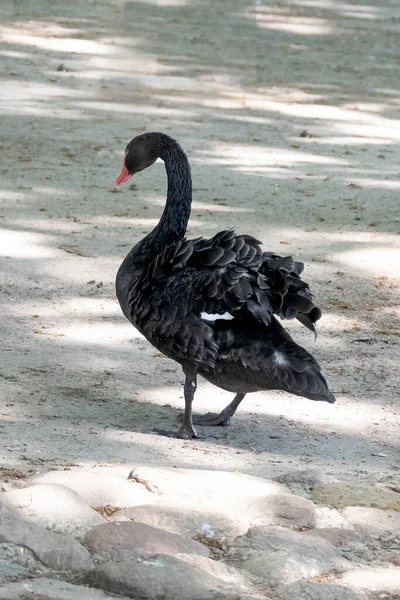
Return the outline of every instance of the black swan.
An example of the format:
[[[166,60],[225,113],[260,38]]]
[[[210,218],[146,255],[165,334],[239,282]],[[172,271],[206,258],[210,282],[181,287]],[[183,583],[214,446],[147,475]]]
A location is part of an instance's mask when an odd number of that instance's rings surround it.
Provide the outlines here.
[[[238,235],[232,230],[221,231],[211,238],[187,240],[185,236],[192,200],[191,172],[187,157],[179,144],[166,134],[153,132],[136,136],[126,147],[122,170],[115,183],[119,186],[135,174],[149,167],[159,158],[164,161],[168,179],[168,188],[165,208],[157,226],[129,252],[119,269],[116,280],[116,293],[124,315],[160,352],[181,364],[185,377],[184,389],[185,409],[182,425],[176,435],[182,438],[198,437],[192,422],[207,425],[227,425],[246,393],[264,390],[282,390],[317,401],[335,402],[316,360],[303,348],[296,344],[274,316],[289,319],[297,318],[303,325],[315,332],[315,324],[322,312],[313,304],[308,285],[300,277],[304,264],[260,249],[260,241],[249,235]],[[222,389],[236,393],[233,401],[220,413],[192,417],[192,404],[196,390],[198,374]]]

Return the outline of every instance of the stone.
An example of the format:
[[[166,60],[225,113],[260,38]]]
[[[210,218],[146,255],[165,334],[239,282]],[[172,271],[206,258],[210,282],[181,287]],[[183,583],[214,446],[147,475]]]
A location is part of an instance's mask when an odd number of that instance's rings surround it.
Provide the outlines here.
[[[283,474],[275,478],[278,482],[288,485],[289,487],[296,486],[307,488],[313,487],[318,484],[332,483],[338,481],[334,477],[327,474],[320,468],[311,468],[309,469],[292,471]]]
[[[308,499],[292,494],[279,493],[281,494],[273,494],[260,498],[253,499],[251,502],[244,503],[243,509],[247,512],[251,525],[277,525],[287,527],[313,528],[316,523],[316,514],[315,505]]]
[[[61,534],[55,533],[41,527],[35,524],[24,521],[7,505],[0,503],[0,542],[10,543],[27,548],[32,551],[33,555],[44,565],[51,569],[59,571],[79,571],[88,569],[92,567],[92,561],[89,552],[78,542]]]
[[[81,585],[75,585],[54,579],[44,578],[34,580],[30,580],[6,585],[0,588],[0,600],[128,600],[127,597],[111,595],[104,591],[99,589],[91,588]]]
[[[354,506],[343,509],[343,516],[358,532],[371,535],[376,537],[383,536],[387,534],[400,536],[400,512],[383,510],[381,509]]]
[[[43,483],[47,484],[50,483],[62,485],[78,493],[81,498],[88,504],[93,507],[111,506],[119,508],[150,503],[154,501],[155,494],[151,493],[138,483],[105,473],[95,473],[88,471],[51,471],[33,480],[35,484]]]
[[[68,534],[83,533],[96,525],[106,522],[104,518],[85,503],[77,493],[61,485],[53,484],[39,484],[24,488],[13,489],[0,495],[0,501],[12,506],[20,516],[27,520],[52,530]]]
[[[177,502],[144,506],[131,507],[118,511],[111,516],[112,521],[124,519],[143,523],[174,533],[189,537],[200,536],[219,540],[232,539],[245,532],[250,526],[248,519],[236,515],[227,510],[222,512],[221,507],[214,507],[208,504],[196,508],[188,507],[186,502]]]
[[[316,529],[321,528],[323,529],[328,528],[340,528],[351,529],[353,526],[349,524],[347,520],[340,514],[338,510],[332,508],[326,507],[316,506],[316,522],[315,527]]]
[[[343,585],[333,585],[329,583],[298,582],[290,585],[280,586],[274,590],[274,597],[278,600],[368,600],[364,593]]]
[[[394,491],[374,485],[356,484],[333,483],[331,484],[320,484],[315,486],[311,493],[314,502],[324,504],[338,508],[343,508],[353,506],[370,507],[400,511],[400,495]]]
[[[400,553],[395,553],[397,554],[393,554],[387,559],[394,565],[400,567]]]
[[[26,548],[9,543],[0,543],[0,583],[3,583],[20,579],[25,578],[34,574],[40,574],[44,566],[35,559],[31,551]]]
[[[208,557],[210,553],[206,547],[198,542],[142,523],[117,521],[98,526],[87,532],[84,538],[84,545],[93,553],[108,561],[123,560],[142,553],[175,555],[180,554],[196,554]]]
[[[103,563],[93,570],[86,574],[86,581],[91,585],[119,594],[123,594],[131,598],[143,600],[212,600],[230,593],[234,596],[241,591],[234,588],[228,583],[205,572],[201,569],[173,556],[161,554],[138,556],[129,560]]]
[[[305,534],[314,537],[320,537],[326,540],[336,547],[341,549],[342,552],[352,551],[355,549],[361,549],[365,543],[365,537],[356,531],[351,529],[335,528],[327,528],[325,529],[316,529],[309,532],[305,532]]]
[[[313,537],[279,527],[252,527],[247,534],[236,539],[229,550],[227,558],[233,565],[249,572],[253,579],[267,586],[273,587],[283,583],[292,583],[305,578],[309,578],[334,571],[342,571],[349,568],[349,563],[332,544],[321,538]]]
[[[292,494],[282,493],[244,500],[240,505],[235,503],[207,502],[188,507],[187,502],[176,499],[167,503],[127,508],[112,514],[112,520],[118,520],[122,517],[128,517],[136,522],[141,522],[190,537],[198,536],[220,540],[233,539],[239,535],[243,534],[253,525],[278,525],[292,527],[312,528],[316,522],[315,507],[312,502],[304,498]]]
[[[340,576],[340,582],[344,583],[353,587],[372,592],[400,593],[400,568],[394,567],[385,568],[383,567],[372,567],[370,568],[366,568],[347,571]]]
[[[246,589],[246,581],[242,574],[232,566],[226,564],[220,560],[213,560],[204,556],[192,554],[177,554],[175,557],[201,569],[207,573],[224,581],[233,585],[238,589]]]
[[[243,499],[262,497],[271,494],[288,492],[288,488],[274,481],[235,472],[215,471],[209,470],[189,469],[160,468],[140,466],[131,471],[129,478],[142,482],[149,488],[161,494],[192,499],[196,502],[203,502],[211,498],[220,502],[233,501],[240,504]]]

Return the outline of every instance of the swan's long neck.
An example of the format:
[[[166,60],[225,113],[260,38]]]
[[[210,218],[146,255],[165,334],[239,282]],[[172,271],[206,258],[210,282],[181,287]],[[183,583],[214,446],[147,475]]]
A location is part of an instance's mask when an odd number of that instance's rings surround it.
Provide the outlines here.
[[[153,248],[158,252],[167,246],[184,237],[189,219],[192,199],[192,186],[190,168],[186,155],[178,143],[174,142],[165,145],[160,152],[160,157],[165,163],[168,181],[168,186],[166,204],[163,213],[159,222],[155,229],[149,234],[148,240]]]

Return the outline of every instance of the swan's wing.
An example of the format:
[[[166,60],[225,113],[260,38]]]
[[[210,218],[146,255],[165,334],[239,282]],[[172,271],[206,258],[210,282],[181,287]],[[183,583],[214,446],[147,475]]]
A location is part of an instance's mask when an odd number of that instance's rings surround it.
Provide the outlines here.
[[[301,322],[314,331],[314,323],[321,314],[312,302],[308,286],[300,277],[303,265],[294,261],[291,257],[282,258],[272,253],[262,253],[259,240],[247,235],[236,235],[233,229],[219,233],[210,239],[182,240],[172,245],[154,259],[148,269],[147,278],[149,285],[161,286],[160,293],[173,307],[172,312],[191,314],[211,324],[218,320],[238,318],[252,318],[265,325],[269,324],[274,313],[284,318],[298,318]]]

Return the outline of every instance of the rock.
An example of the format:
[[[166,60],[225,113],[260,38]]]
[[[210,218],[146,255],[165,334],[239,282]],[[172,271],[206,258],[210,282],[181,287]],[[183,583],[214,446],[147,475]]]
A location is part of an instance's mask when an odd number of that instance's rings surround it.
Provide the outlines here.
[[[368,485],[336,483],[324,484],[316,485],[312,491],[312,498],[314,502],[325,504],[338,508],[344,508],[350,506],[373,507],[400,511],[400,495],[393,491],[372,485]]]
[[[387,534],[396,535],[400,535],[400,513],[395,511],[387,511],[380,509],[355,506],[343,509],[343,515],[346,520],[353,525],[356,530],[362,533],[371,535],[377,537]]]
[[[237,589],[246,589],[246,581],[241,573],[231,566],[226,564],[220,560],[216,561],[201,555],[189,554],[179,554],[175,557],[201,569],[205,572],[224,581],[233,585]]]
[[[76,585],[53,579],[42,578],[38,579],[5,585],[0,588],[0,600],[117,600],[116,596],[109,594],[102,590],[90,588],[80,585]],[[128,600],[127,597],[118,596],[118,600]]]
[[[318,484],[332,483],[337,481],[334,477],[327,475],[321,468],[312,468],[304,470],[298,470],[289,472],[276,477],[276,481],[288,485],[289,487],[296,486],[307,488],[313,487]]]
[[[209,504],[193,509],[185,503],[174,502],[169,504],[155,504],[148,506],[129,507],[112,514],[111,521],[125,519],[143,523],[174,533],[189,537],[200,536],[221,540],[228,538],[232,539],[245,532],[250,527],[247,517],[244,521],[227,511],[223,512],[219,506],[216,511]]]
[[[238,591],[222,580],[206,573],[202,570],[172,556],[160,554],[131,558],[130,560],[104,563],[88,573],[86,579],[88,583],[114,593],[123,594],[131,598],[139,598],[143,600],[212,600],[230,593],[237,595]]]
[[[365,537],[356,531],[351,529],[335,528],[328,528],[324,529],[317,529],[309,532],[305,532],[305,534],[313,537],[320,537],[326,540],[336,547],[345,552],[354,550],[355,549],[361,549],[365,544]]]
[[[301,579],[313,577],[325,573],[344,570],[349,568],[349,562],[343,558],[336,548],[326,540],[291,531],[280,527],[252,527],[247,534],[236,539],[229,551],[227,559],[234,565],[246,570],[256,579],[264,585],[273,587],[282,583],[292,583]]]
[[[39,484],[25,488],[13,489],[0,495],[0,501],[4,502],[11,506],[25,519],[47,528],[66,534],[83,533],[96,525],[106,522],[104,518],[85,503],[77,493],[63,486],[54,484]]]
[[[280,493],[282,494],[272,494],[262,498],[257,498],[247,503],[245,501],[243,509],[247,511],[251,525],[276,525],[290,527],[313,528],[316,523],[316,514],[315,505],[309,500],[297,495]]]
[[[394,565],[400,567],[400,553],[397,553],[392,555],[387,559]]]
[[[126,559],[141,553],[174,555],[179,554],[196,554],[209,557],[209,550],[199,542],[142,523],[130,522],[114,522],[98,526],[87,532],[84,538],[85,546],[93,553],[109,561]]]
[[[100,507],[108,505],[120,508],[128,506],[134,506],[153,502],[155,494],[152,494],[141,485],[132,481],[128,481],[120,477],[103,473],[95,473],[88,471],[52,471],[34,480],[34,484],[45,483],[52,483],[62,485],[78,493],[81,498],[88,504],[93,507]]]
[[[43,569],[43,565],[35,559],[31,551],[26,548],[9,543],[0,543],[0,583],[12,581],[30,576],[35,573],[40,573]]]
[[[374,592],[400,593],[400,568],[392,567],[386,568],[382,567],[372,568],[359,569],[351,571],[347,571],[340,576],[340,581],[348,585],[364,590]]]
[[[301,582],[284,586],[280,586],[274,590],[274,597],[280,600],[367,600],[367,596],[363,592],[357,591],[343,585],[334,585],[327,583],[319,583]]]
[[[7,505],[0,503],[0,542],[11,543],[29,549],[39,561],[49,568],[60,571],[79,571],[91,568],[92,562],[88,551],[80,544],[76,541],[61,534],[54,533],[35,524],[24,521]]]
[[[234,501],[238,504],[244,499],[260,497],[272,494],[289,492],[286,487],[274,481],[235,472],[216,471],[191,469],[157,468],[140,466],[132,470],[129,478],[143,482],[150,488],[162,494],[175,496],[181,498],[188,498],[201,503],[211,498],[222,503],[226,498],[229,502]]]
[[[232,539],[244,533],[253,525],[278,525],[290,527],[297,527],[312,528],[316,522],[315,507],[311,501],[296,495],[284,493],[265,496],[242,501],[240,505],[235,503],[207,502],[188,508],[187,503],[176,500],[167,504],[154,504],[150,506],[143,506],[124,509],[114,514],[111,520],[117,520],[122,516],[176,533],[190,537],[199,536],[221,540]]]
[[[315,528],[323,528],[321,529],[330,528],[343,528],[348,529],[353,528],[344,517],[335,509],[327,507],[320,507],[316,506],[316,521]]]

